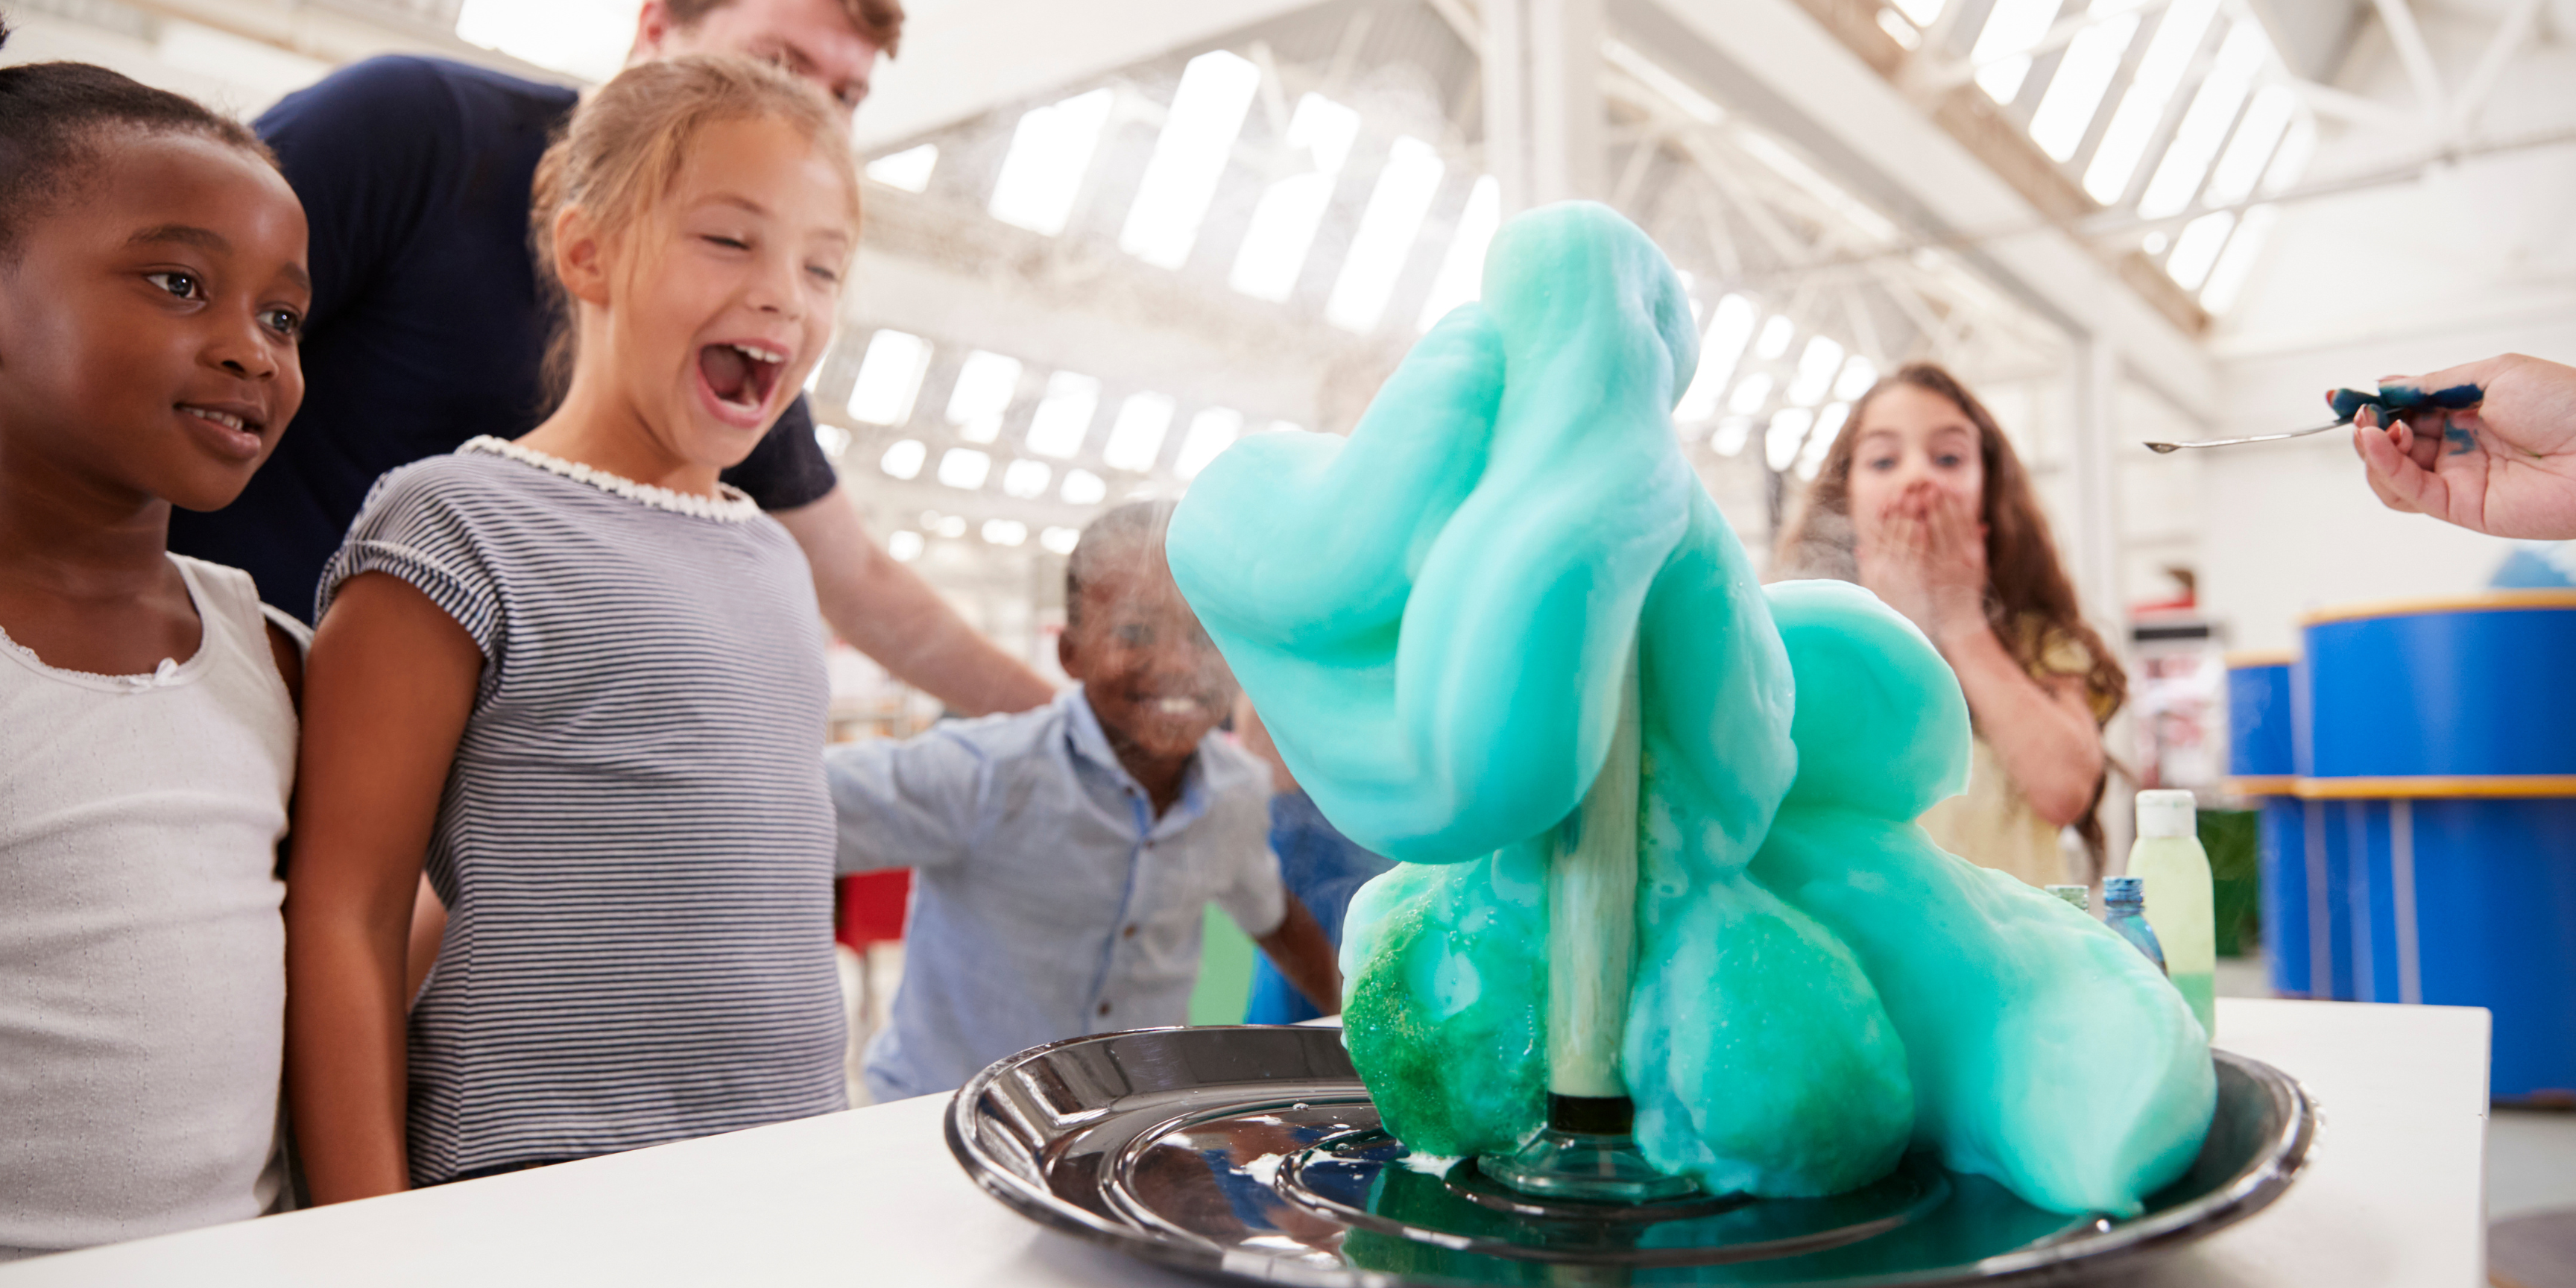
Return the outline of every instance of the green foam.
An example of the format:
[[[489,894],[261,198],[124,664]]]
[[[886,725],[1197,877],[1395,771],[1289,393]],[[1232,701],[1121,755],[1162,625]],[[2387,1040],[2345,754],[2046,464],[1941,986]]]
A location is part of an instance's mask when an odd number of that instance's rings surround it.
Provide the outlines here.
[[[1633,655],[1639,704],[1637,956],[1617,1052],[1647,1161],[1713,1190],[1797,1198],[1844,1192],[1884,1176],[1911,1142],[2057,1211],[2132,1211],[2196,1152],[2214,1101],[2205,1039],[2172,989],[2108,931],[2052,897],[1933,850],[1910,819],[1965,784],[1969,721],[1955,678],[1920,634],[1863,590],[1830,582],[1759,588],[1739,544],[1681,456],[1668,413],[1697,360],[1688,307],[1669,265],[1644,235],[1607,208],[1576,202],[1510,220],[1489,250],[1482,303],[1457,309],[1415,347],[1349,438],[1290,432],[1245,439],[1205,469],[1174,517],[1167,544],[1175,577],[1256,703],[1290,767],[1339,829],[1402,864],[1361,891],[1345,923],[1346,1041],[1391,1131],[1427,1154],[1505,1153],[1543,1125],[1546,1090],[1550,840],[1608,760]]]

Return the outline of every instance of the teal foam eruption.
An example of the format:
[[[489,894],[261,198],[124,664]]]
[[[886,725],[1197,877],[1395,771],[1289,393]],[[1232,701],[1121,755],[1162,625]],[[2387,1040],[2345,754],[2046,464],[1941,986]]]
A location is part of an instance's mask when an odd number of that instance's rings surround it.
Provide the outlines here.
[[[1549,1094],[1628,1097],[1646,1160],[1709,1190],[1786,1197],[1837,1193],[1878,1179],[1913,1143],[2055,1210],[2128,1212],[2190,1162],[2215,1102],[2205,1038],[2169,986],[2097,923],[2045,894],[1937,851],[1910,819],[1965,784],[1969,724],[1956,681],[1921,634],[1862,590],[1833,583],[1759,587],[1738,542],[1680,454],[1668,413],[1697,359],[1690,312],[1676,276],[1650,239],[1607,207],[1573,202],[1507,222],[1488,251],[1482,302],[1458,308],[1416,346],[1349,437],[1288,432],[1245,439],[1205,469],[1173,518],[1167,543],[1174,576],[1259,708],[1288,765],[1337,828],[1401,863],[1355,898],[1345,930],[1346,1040],[1390,1130],[1425,1154],[1509,1153],[1545,1125]],[[1616,861],[1573,872],[1608,840]]]

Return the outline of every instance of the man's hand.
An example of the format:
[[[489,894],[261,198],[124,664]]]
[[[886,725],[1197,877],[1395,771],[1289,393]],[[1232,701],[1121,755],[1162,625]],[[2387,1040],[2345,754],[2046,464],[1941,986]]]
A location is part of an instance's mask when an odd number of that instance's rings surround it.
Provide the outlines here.
[[[2424,375],[2384,379],[2383,387],[2411,387],[2430,391],[2477,384],[2485,393],[2480,405],[2460,411],[2426,408],[2384,417],[2366,406],[2355,419],[2354,442],[2373,492],[2391,509],[2423,513],[2478,532],[2511,538],[2576,539],[2576,369],[2517,354],[2509,354]]]

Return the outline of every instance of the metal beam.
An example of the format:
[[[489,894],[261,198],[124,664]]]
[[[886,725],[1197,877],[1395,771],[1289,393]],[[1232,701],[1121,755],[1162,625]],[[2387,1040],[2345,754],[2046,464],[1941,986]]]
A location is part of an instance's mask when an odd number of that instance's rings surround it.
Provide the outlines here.
[[[1609,13],[1622,28],[1652,28],[1651,38],[1632,39],[1679,71],[1690,71],[1805,150],[1919,236],[1944,240],[1962,229],[2044,225],[2040,211],[1959,141],[1915,108],[1885,76],[1826,29],[1796,0],[1733,0],[1721,8],[1675,0],[1616,0]],[[2004,290],[2070,335],[2097,335],[2110,343],[2136,377],[2180,408],[2203,414],[2211,408],[2216,377],[2211,362],[2192,337],[2120,282],[2117,271],[2067,230],[2042,226],[2029,233],[1965,248],[1961,254]]]
[[[2542,6],[2542,0],[2518,0],[2499,22],[2484,51],[2450,103],[2443,140],[2446,144],[2470,135],[2487,100],[2514,54],[2532,37]]]
[[[2428,45],[2406,0],[2374,0],[2374,5],[2390,37],[2400,61],[2419,98],[2419,106],[2437,138],[2447,118],[2443,87]]]
[[[1123,0],[1114,17],[1105,17],[1098,6],[1054,0],[949,0],[907,25],[902,54],[880,67],[867,108],[859,113],[853,130],[861,150],[870,152],[958,123],[998,107],[1029,100],[1065,85],[1078,83],[1178,50],[1195,48],[1233,31],[1315,6],[1319,0]]]
[[[1505,213],[1555,201],[1603,196],[1601,62],[1602,0],[1486,0],[1481,12],[1486,164],[1497,180]]]

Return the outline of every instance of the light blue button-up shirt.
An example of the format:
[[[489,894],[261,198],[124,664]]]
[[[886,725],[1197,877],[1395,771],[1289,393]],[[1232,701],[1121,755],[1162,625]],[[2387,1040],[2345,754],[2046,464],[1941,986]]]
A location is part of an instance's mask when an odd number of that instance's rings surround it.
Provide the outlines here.
[[[908,741],[879,740],[828,749],[825,766],[838,817],[838,861],[843,873],[908,865],[916,870],[903,977],[888,1026],[870,1043],[864,1068],[869,1093],[880,1101],[951,1090],[995,1060],[1038,1044],[1090,1033],[1184,1022],[1199,964],[1203,907],[1214,901],[1255,939],[1277,930],[1285,913],[1279,866],[1267,845],[1269,780],[1264,766],[1217,734],[1203,738],[1176,804],[1161,817],[1116,757],[1079,687],[1034,712],[947,723]]]

